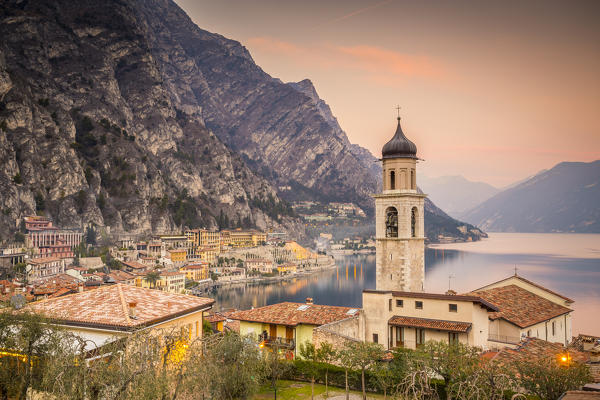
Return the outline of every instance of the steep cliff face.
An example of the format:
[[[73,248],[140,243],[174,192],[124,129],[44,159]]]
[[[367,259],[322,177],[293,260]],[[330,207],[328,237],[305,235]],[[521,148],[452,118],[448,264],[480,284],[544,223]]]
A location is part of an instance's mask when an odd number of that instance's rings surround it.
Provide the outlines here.
[[[206,127],[198,98],[209,89],[193,59],[170,40],[172,34],[163,27],[161,14],[182,13],[174,4],[165,2],[126,2],[17,1],[4,2],[0,16],[0,202],[2,232],[5,236],[20,216],[38,211],[51,215],[59,225],[74,227],[90,223],[134,232],[167,231],[183,226],[215,225],[217,213],[223,210],[231,219],[264,228],[274,223],[260,208],[279,203],[276,193],[265,179],[255,174]]]
[[[146,13],[152,13],[154,17],[148,19],[160,21],[161,46],[181,49],[198,70],[195,78],[198,83],[190,100],[199,104],[201,108],[201,115],[207,127],[232,149],[242,155],[248,165],[277,184],[299,185],[330,200],[355,202],[370,211],[373,207],[372,199],[368,195],[376,191],[377,183],[350,150],[346,136],[335,131],[309,96],[285,83],[271,77],[256,65],[245,48],[239,43],[199,29],[180,9],[170,2],[154,0],[144,3],[156,5],[143,7]]]
[[[239,43],[200,29],[172,0],[107,0],[102,2],[55,0],[6,0],[0,10],[0,235],[6,236],[21,216],[38,211],[52,216],[60,226],[76,227],[92,223],[119,231],[141,232],[174,230],[186,226],[240,225],[301,230],[273,189],[278,185],[291,185],[295,193],[323,201],[355,202],[368,212],[374,209],[370,194],[380,191],[381,166],[367,150],[349,142],[327,104],[319,98],[310,80],[287,84],[269,76],[256,65],[247,50]]]

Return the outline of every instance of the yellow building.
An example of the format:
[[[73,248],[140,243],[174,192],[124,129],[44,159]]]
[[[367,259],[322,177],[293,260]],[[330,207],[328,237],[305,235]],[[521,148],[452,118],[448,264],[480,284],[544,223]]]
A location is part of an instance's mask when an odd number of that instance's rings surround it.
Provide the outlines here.
[[[202,247],[198,248],[197,253],[197,255],[202,261],[210,263],[214,263],[218,256],[219,252],[213,248],[208,246],[206,247]]]
[[[187,279],[189,280],[198,281],[210,278],[208,263],[196,263],[194,264],[189,264],[179,269],[180,273],[185,273]]]
[[[185,289],[185,282],[186,274],[182,272],[177,271],[159,272],[159,279],[155,283],[151,282],[145,278],[145,276],[141,279],[140,283],[142,288],[158,289],[159,290],[172,293],[183,293]]]
[[[313,259],[317,258],[317,254],[314,253],[298,244],[297,242],[293,241],[286,241],[284,248],[285,249],[293,252],[297,260],[302,260]]]
[[[264,346],[269,347],[275,346],[286,350],[286,357],[291,358],[298,356],[299,345],[306,342],[313,343],[313,329],[322,325],[350,318],[358,314],[358,309],[347,307],[341,307],[313,304],[309,302],[305,304],[301,303],[286,302],[237,312],[228,315],[229,319],[240,320],[240,334],[253,336],[261,340]]]
[[[266,233],[253,230],[245,230],[237,229],[235,230],[221,231],[221,241],[222,245],[233,247],[255,247],[261,245],[266,242],[267,237]]]
[[[175,264],[181,264],[186,262],[187,257],[187,253],[186,249],[176,249],[172,250],[169,250],[168,252],[170,260]]]
[[[42,314],[65,329],[87,340],[88,346],[87,351],[131,334],[140,329],[163,330],[167,331],[175,328],[184,328],[188,331],[191,341],[202,337],[202,323],[204,315],[211,309],[214,303],[214,299],[170,293],[122,284],[104,285],[96,289],[32,303],[26,307],[33,312]]]
[[[287,264],[278,265],[277,268],[279,275],[289,274],[296,273],[297,269],[297,268],[296,264],[292,263],[285,263]]]

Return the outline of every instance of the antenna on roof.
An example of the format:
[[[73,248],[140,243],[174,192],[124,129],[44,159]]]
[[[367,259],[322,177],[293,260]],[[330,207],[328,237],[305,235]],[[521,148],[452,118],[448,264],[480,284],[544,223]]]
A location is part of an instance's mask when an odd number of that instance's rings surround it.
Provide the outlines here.
[[[448,279],[449,284],[448,285],[448,290],[451,290],[451,278],[452,278],[456,277],[452,274],[449,274]]]
[[[517,266],[515,263],[514,269],[515,273],[514,271],[514,276],[517,276]]]

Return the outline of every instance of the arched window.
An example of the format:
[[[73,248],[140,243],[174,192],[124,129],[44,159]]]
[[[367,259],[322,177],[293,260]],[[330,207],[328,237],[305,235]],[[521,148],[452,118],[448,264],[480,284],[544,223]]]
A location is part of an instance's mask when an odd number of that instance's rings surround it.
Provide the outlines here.
[[[411,211],[411,237],[416,237],[417,220],[417,216],[418,210],[417,212],[417,207],[413,207]]]
[[[411,189],[414,190],[416,189],[415,177],[415,173],[414,169],[411,169]]]
[[[393,169],[390,173],[390,189],[393,190],[395,189],[395,185],[396,181],[395,176],[395,172]]]
[[[386,221],[385,219],[386,227],[386,237],[398,237],[398,214],[397,209],[393,207],[386,208]]]

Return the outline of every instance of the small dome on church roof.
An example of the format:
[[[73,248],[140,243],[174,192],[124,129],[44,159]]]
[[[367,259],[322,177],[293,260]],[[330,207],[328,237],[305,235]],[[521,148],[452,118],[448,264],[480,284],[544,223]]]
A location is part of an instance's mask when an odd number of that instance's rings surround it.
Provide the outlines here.
[[[400,122],[400,118],[398,116],[398,123],[396,131],[392,139],[383,146],[382,152],[382,156],[384,159],[391,158],[416,158],[417,149],[416,145],[407,138],[404,134],[402,130]]]

